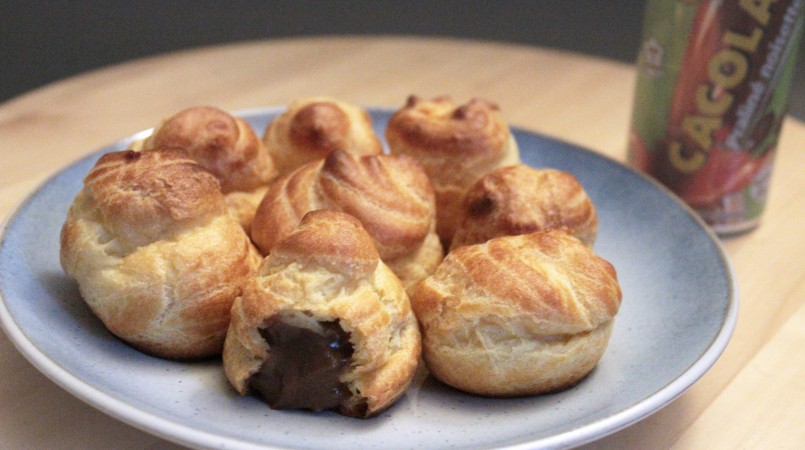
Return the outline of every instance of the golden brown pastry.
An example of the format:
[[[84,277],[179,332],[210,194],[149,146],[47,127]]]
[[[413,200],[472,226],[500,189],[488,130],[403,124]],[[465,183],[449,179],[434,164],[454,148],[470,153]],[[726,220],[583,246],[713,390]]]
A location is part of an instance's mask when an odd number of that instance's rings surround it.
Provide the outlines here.
[[[77,282],[83,299],[111,332],[138,349],[157,356],[182,359],[203,357],[220,354],[229,321],[229,310],[245,279],[254,273],[260,259],[242,228],[227,212],[218,180],[180,148],[147,152],[126,151],[105,154],[84,179],[84,187],[74,200],[62,229],[60,259],[65,273]]]
[[[251,233],[252,239],[263,253],[268,254],[275,245],[292,231],[307,212],[320,209],[333,209],[345,212],[357,218],[373,239],[381,257],[401,279],[406,287],[411,289],[423,278],[434,271],[443,256],[443,249],[434,231],[435,221],[435,205],[433,189],[425,172],[415,160],[403,155],[372,155],[359,157],[337,149],[324,159],[306,164],[275,182],[258,207]]]
[[[403,395],[415,372],[421,352],[420,333],[407,296],[399,280],[380,259],[371,239],[357,220],[347,214],[330,210],[308,212],[294,231],[278,243],[261,265],[258,275],[247,284],[242,296],[235,301],[223,356],[226,377],[240,394],[258,393],[274,408],[297,408],[315,410],[337,409],[343,414],[359,417],[370,417],[387,408]]]
[[[219,180],[229,209],[248,233],[257,206],[268,188],[269,183],[278,176],[273,162],[262,142],[248,123],[244,120],[217,108],[206,106],[199,106],[185,109],[166,119],[156,127],[148,138],[134,143],[132,148],[136,150],[150,150],[158,148],[181,148],[186,150],[198,163],[212,172]]]
[[[431,373],[442,382],[470,393],[488,396],[513,396],[539,394],[568,388],[583,379],[597,364],[607,345],[621,300],[621,292],[614,267],[564,230],[550,230],[523,235],[498,237],[481,244],[460,247],[447,255],[435,273],[421,282],[411,301],[422,330],[424,358]]]
[[[447,246],[462,219],[462,200],[465,193],[482,175],[496,168],[519,163],[519,152],[517,144],[507,124],[500,115],[498,106],[484,100],[474,99],[463,105],[456,105],[447,97],[424,100],[412,95],[404,107],[397,111],[390,119],[385,135],[392,154],[405,154],[413,157],[421,163],[432,180],[436,195],[437,213],[437,233]]]
[[[598,218],[595,206],[573,174],[553,169],[535,169],[523,164],[495,169],[478,180],[464,197],[464,218],[451,243],[451,250],[463,245],[481,243],[497,236],[524,234],[536,231],[555,228],[565,228],[591,248],[598,231]]]
[[[272,156],[281,175],[287,174],[306,163],[326,157],[332,151],[338,149],[358,155],[369,155],[382,153],[382,145],[372,126],[372,120],[366,110],[353,104],[327,97],[313,97],[298,100],[290,104],[287,110],[267,125],[263,140]]]

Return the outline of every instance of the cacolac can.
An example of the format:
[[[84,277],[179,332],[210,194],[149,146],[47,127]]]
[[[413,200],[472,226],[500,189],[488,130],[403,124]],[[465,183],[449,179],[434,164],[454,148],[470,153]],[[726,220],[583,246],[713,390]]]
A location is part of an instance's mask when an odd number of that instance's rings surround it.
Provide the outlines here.
[[[748,230],[757,225],[765,206],[778,138],[788,106],[795,61],[802,34],[805,0],[648,0],[644,16],[643,39],[637,64],[638,72],[629,137],[628,159],[633,166],[655,177],[687,203],[721,236]]]

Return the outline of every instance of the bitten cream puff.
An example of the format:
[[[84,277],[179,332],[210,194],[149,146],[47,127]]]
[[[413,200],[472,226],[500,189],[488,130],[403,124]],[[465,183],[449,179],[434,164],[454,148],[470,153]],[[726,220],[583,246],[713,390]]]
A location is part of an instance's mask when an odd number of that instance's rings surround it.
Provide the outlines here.
[[[318,210],[306,214],[297,228],[277,244],[263,262],[257,275],[247,283],[242,296],[235,301],[223,355],[226,377],[241,395],[252,393],[264,398],[272,408],[282,409],[289,408],[319,411],[333,409],[350,416],[367,417],[375,415],[392,405],[405,392],[413,377],[421,354],[421,340],[417,323],[402,283],[380,259],[372,240],[357,220],[347,214],[331,210]]]

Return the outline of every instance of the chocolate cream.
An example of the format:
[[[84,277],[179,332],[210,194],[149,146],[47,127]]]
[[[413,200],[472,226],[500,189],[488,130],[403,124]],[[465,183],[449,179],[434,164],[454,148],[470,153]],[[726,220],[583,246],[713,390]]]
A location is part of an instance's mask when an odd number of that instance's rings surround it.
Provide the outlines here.
[[[353,351],[352,345],[349,341],[349,334],[342,330],[336,321],[320,322],[322,333],[286,323],[279,318],[270,319],[259,331],[269,346],[268,356],[260,368],[250,379],[250,387],[260,394],[272,409],[304,409],[319,411],[336,408],[347,403],[352,395],[347,385],[338,379],[348,369]]]

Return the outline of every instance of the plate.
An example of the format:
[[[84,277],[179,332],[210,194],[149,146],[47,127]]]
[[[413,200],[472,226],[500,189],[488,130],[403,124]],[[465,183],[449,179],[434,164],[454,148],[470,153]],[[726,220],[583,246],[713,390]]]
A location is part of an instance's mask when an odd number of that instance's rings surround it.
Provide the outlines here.
[[[619,430],[655,412],[684,392],[711,367],[728,343],[737,319],[737,292],[730,265],[716,238],[689,209],[655,182],[629,168],[593,152],[520,129],[513,129],[524,162],[535,167],[550,167],[571,172],[580,180],[600,212],[600,229],[595,251],[616,266],[624,297],[608,349],[594,371],[575,388],[551,395],[510,399],[479,398],[452,390],[425,376],[417,380],[397,404],[378,417],[364,421],[330,412],[273,411],[254,397],[239,397],[228,385],[219,362],[179,363],[143,355],[112,336],[85,306],[74,283],[65,277],[59,265],[59,232],[73,198],[82,187],[82,180],[102,153],[125,149],[132,140],[145,136],[149,130],[127,137],[78,161],[58,172],[25,200],[5,221],[0,248],[0,320],[10,339],[34,366],[67,391],[107,414],[153,434],[188,446],[226,448],[309,448],[350,449],[373,448],[564,448],[580,445]],[[239,113],[260,133],[281,108],[247,110]],[[369,108],[381,137],[391,113],[385,109]]]

